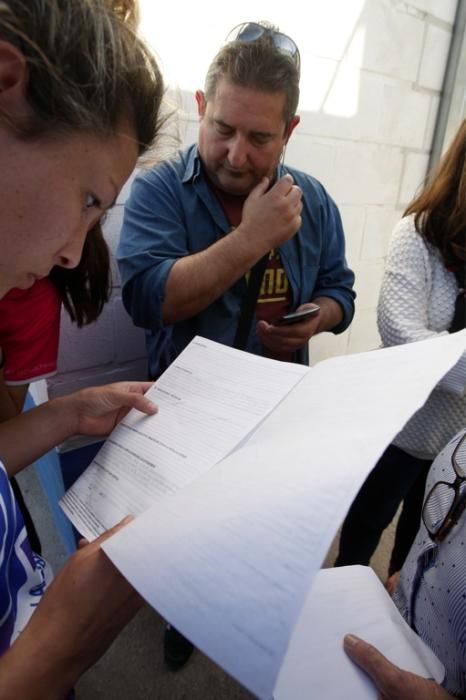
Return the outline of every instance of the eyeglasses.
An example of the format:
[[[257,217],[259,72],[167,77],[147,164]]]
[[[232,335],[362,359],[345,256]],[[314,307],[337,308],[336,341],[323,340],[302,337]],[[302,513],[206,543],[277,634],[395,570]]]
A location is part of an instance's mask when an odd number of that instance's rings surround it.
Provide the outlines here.
[[[438,543],[444,541],[463,513],[466,507],[466,490],[460,491],[462,485],[466,480],[466,433],[454,449],[451,460],[456,476],[455,482],[438,481],[430,490],[425,500],[422,513],[423,522],[433,542]]]
[[[231,30],[226,39],[227,43],[234,41],[239,41],[252,42],[257,40],[265,34],[270,37],[275,47],[280,51],[289,55],[293,58],[299,73],[300,67],[300,56],[298,48],[295,42],[288,36],[269,27],[253,22],[248,22],[237,25]]]

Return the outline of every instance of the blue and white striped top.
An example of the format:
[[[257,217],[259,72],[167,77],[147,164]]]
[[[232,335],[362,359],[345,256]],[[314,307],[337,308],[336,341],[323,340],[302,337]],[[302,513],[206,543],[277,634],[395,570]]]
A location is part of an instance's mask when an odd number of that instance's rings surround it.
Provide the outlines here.
[[[413,544],[402,570],[400,581],[395,592],[394,600],[404,618],[436,654],[445,666],[446,673],[443,685],[449,693],[462,698],[466,697],[466,510],[457,524],[441,544],[433,543],[423,523]],[[456,476],[451,461],[453,450],[466,431],[462,431],[451,440],[434,461],[427,480],[426,495],[437,481],[454,482]],[[466,482],[462,482],[461,489],[466,489]]]
[[[3,464],[0,461],[0,654],[4,653],[16,639],[29,620],[51,579],[51,570],[43,558],[32,552],[26,533],[22,516],[17,505]]]

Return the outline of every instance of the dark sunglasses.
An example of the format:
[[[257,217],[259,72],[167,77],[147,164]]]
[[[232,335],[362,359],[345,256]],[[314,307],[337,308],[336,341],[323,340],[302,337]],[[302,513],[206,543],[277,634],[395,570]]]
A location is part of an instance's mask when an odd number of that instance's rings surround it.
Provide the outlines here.
[[[291,56],[296,64],[298,71],[300,70],[300,56],[298,48],[295,42],[288,36],[280,32],[274,30],[266,26],[253,22],[247,22],[235,26],[229,33],[226,39],[227,43],[235,41],[239,41],[252,42],[257,40],[265,34],[270,36],[274,45],[278,50]]]

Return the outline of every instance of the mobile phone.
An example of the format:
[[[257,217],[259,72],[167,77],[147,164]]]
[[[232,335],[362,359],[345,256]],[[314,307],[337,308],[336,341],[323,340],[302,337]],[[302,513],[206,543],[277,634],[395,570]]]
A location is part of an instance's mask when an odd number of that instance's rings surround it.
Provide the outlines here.
[[[315,305],[313,307],[283,315],[277,319],[274,323],[274,325],[288,325],[300,322],[316,314],[320,310],[319,306]]]

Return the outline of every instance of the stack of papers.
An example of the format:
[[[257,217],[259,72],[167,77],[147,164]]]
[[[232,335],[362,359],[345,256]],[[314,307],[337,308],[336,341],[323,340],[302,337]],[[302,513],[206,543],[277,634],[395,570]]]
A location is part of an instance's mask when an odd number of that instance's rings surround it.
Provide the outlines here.
[[[391,598],[373,570],[368,567],[352,566],[320,570],[315,577],[291,639],[286,656],[280,671],[274,694],[274,700],[300,700],[313,697],[328,700],[341,700],[346,697],[361,700],[376,700],[379,696],[373,683],[349,658],[344,651],[342,642],[346,633],[355,634],[373,645],[399,667],[440,683],[444,676],[444,666],[402,618]]]
[[[105,543],[104,551],[143,597],[197,646],[258,697],[271,700],[295,625],[325,554],[356,493],[381,453],[466,349],[465,331],[428,341],[328,360],[311,369],[257,357],[196,337],[149,392],[160,408],[158,415],[146,418],[133,411],[113,433],[90,467],[64,497],[63,507],[79,531],[92,539],[130,512],[139,517]],[[358,697],[347,685],[343,695]],[[315,690],[311,684],[305,694],[312,696]],[[328,684],[340,684],[334,674]],[[277,689],[285,697],[282,683]],[[309,661],[319,666],[320,658]]]

